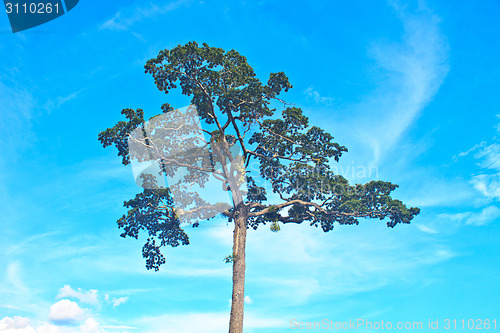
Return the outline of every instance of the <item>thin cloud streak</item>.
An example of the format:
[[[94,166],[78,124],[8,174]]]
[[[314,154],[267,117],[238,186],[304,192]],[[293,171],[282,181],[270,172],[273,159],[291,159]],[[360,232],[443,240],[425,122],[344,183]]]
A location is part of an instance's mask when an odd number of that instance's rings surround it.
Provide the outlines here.
[[[500,216],[500,209],[493,205],[482,208],[479,212],[463,212],[452,214],[448,214],[444,213],[438,215],[439,218],[448,220],[460,223],[464,223],[465,225],[478,226],[484,226],[492,223],[497,220]]]
[[[141,3],[131,11],[118,11],[113,18],[110,19],[99,26],[101,30],[126,31],[133,25],[147,19],[151,19],[155,17],[160,16],[177,9],[184,5],[186,5],[191,1],[187,0],[181,0],[160,6],[151,3],[148,7]]]
[[[429,12],[414,14],[407,13],[400,9],[396,8],[404,26],[404,32],[401,43],[376,42],[372,44],[370,51],[382,72],[388,75],[388,79],[384,80],[375,92],[364,101],[358,108],[371,111],[369,115],[364,115],[362,123],[358,130],[364,144],[370,145],[373,152],[373,164],[377,165],[395,145],[437,93],[449,70],[448,61],[448,46],[439,29],[439,17]]]

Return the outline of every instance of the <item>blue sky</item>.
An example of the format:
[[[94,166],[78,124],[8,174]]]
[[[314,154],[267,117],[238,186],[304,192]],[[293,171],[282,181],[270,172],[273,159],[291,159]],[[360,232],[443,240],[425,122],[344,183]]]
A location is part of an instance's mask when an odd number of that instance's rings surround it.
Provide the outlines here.
[[[499,66],[500,4],[493,0],[470,2],[428,1],[317,1],[309,3],[294,1],[120,1],[115,2],[81,1],[69,14],[28,31],[12,34],[6,14],[0,14],[0,230],[0,332],[58,333],[89,332],[222,332],[227,331],[232,268],[222,260],[231,252],[232,226],[219,219],[190,230],[191,246],[165,249],[167,262],[158,273],[147,271],[141,256],[142,240],[121,239],[116,221],[125,211],[121,204],[141,190],[134,183],[131,168],[122,165],[114,150],[101,148],[96,135],[119,120],[122,108],[143,108],[148,116],[159,114],[161,103],[168,102],[175,107],[185,107],[190,101],[179,94],[165,95],[157,91],[152,78],[145,74],[142,66],[162,49],[194,41],[241,52],[263,81],[270,72],[284,71],[295,87],[282,97],[302,108],[312,123],[327,130],[350,151],[333,167],[354,183],[378,178],[401,185],[394,195],[409,205],[422,208],[412,224],[388,229],[382,221],[365,221],[358,226],[337,226],[329,234],[307,226],[285,226],[276,234],[265,227],[248,233],[245,332],[290,332],[290,321],[345,321],[361,319],[377,322],[422,322],[426,328],[429,320],[498,319],[499,311],[500,279],[500,135]],[[365,327],[360,332],[376,332]]]

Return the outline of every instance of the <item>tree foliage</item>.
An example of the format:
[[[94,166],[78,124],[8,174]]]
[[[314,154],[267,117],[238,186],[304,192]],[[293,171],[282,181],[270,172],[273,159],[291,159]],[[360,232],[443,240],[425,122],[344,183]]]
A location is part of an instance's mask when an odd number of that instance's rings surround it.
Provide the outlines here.
[[[283,102],[278,96],[293,87],[283,72],[271,73],[266,84],[262,83],[244,57],[234,50],[226,52],[221,49],[191,42],[173,49],[160,51],[157,57],[147,61],[144,72],[151,74],[158,89],[168,94],[171,90],[180,88],[183,94],[193,97],[190,102],[195,105],[201,118],[208,125],[213,126],[214,131],[206,131],[212,139],[206,145],[221,143],[221,154],[231,164],[232,160],[226,149],[239,144],[246,167],[252,162],[258,162],[258,171],[255,175],[241,167],[220,172],[220,178],[232,192],[233,197],[239,195],[244,196],[243,205],[248,209],[246,226],[256,229],[261,225],[271,222],[273,231],[279,231],[279,224],[307,222],[327,232],[332,230],[335,222],[349,225],[358,224],[360,218],[375,218],[386,221],[389,228],[401,223],[409,223],[419,212],[418,208],[408,208],[402,202],[391,197],[391,193],[398,185],[382,181],[372,181],[366,184],[350,185],[346,179],[331,170],[330,164],[337,162],[347,148],[333,141],[333,136],[316,126],[311,126],[300,108],[287,106],[280,112],[270,106],[273,100]],[[166,245],[174,246],[189,244],[189,239],[180,223],[168,189],[145,189],[135,198],[124,203],[129,212],[118,220],[119,227],[124,229],[122,236],[138,237],[139,231],[145,230],[150,237],[142,250],[148,268],[158,269],[165,260],[159,249]],[[100,133],[99,138],[104,147],[115,145],[124,164],[130,163],[128,142],[131,131],[145,123],[143,110],[124,109],[122,113],[127,119]],[[255,176],[268,182],[274,195],[280,198],[280,203],[269,204],[265,188],[257,185]],[[233,206],[223,213],[231,222],[237,208]],[[163,113],[171,112],[173,108],[167,103],[161,107]],[[207,165],[202,171],[212,172],[216,169]],[[164,167],[175,162],[163,160]],[[245,176],[245,182],[237,180]],[[244,182],[247,188],[240,188]],[[215,148],[209,152],[215,154]]]

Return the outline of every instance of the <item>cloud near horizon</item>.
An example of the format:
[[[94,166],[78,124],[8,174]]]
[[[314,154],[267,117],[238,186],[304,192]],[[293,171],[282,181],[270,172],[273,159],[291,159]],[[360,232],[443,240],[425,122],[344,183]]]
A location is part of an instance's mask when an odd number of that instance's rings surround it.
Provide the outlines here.
[[[127,302],[129,297],[119,297],[111,299],[106,293],[103,304],[98,296],[99,290],[93,289],[87,291],[80,288],[74,289],[69,285],[64,285],[64,287],[60,288],[56,297],[56,302],[50,306],[46,320],[37,320],[20,316],[15,316],[11,317],[7,316],[0,320],[0,332],[5,333],[98,333],[125,332],[135,327],[121,325],[117,326],[109,325],[103,327],[95,318],[95,311],[101,310],[101,305],[116,307]],[[76,302],[67,298],[75,298],[78,302],[88,304],[95,307],[92,309],[83,308]],[[3,306],[14,310],[22,310],[18,308]],[[40,307],[36,312],[39,313]]]

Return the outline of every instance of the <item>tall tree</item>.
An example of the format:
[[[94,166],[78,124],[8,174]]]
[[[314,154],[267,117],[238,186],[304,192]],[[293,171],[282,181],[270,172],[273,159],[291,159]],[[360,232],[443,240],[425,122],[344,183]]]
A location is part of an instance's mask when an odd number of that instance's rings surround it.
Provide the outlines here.
[[[333,137],[319,127],[311,126],[299,107],[291,107],[278,97],[293,87],[283,72],[271,73],[265,84],[260,81],[245,58],[234,50],[229,51],[190,42],[168,50],[160,51],[157,57],[146,62],[145,71],[153,76],[157,88],[166,93],[179,87],[184,95],[188,95],[204,125],[203,131],[207,139],[200,138],[202,144],[198,146],[175,143],[171,136],[162,132],[168,127],[155,124],[157,131],[149,129],[142,110],[123,109],[126,119],[99,134],[99,139],[104,147],[115,145],[126,166],[134,159],[144,161],[148,158],[137,153],[132,157],[128,146],[131,140],[156,152],[160,171],[170,177],[181,167],[187,170],[183,179],[190,183],[196,182],[203,188],[209,174],[222,182],[222,187],[231,193],[232,204],[221,209],[221,205],[210,205],[195,191],[187,192],[181,204],[176,204],[173,189],[156,184],[157,178],[150,175],[142,175],[144,190],[133,199],[124,203],[129,212],[118,220],[119,227],[124,229],[122,236],[138,237],[140,230],[148,231],[149,237],[143,248],[147,268],[157,270],[165,261],[160,248],[166,245],[174,246],[190,244],[184,228],[183,217],[197,221],[191,224],[196,227],[199,220],[213,216],[206,211],[217,211],[234,223],[232,260],[233,270],[233,286],[229,333],[242,333],[243,327],[245,268],[245,252],[247,229],[271,223],[271,231],[277,231],[282,224],[306,222],[327,232],[333,230],[335,222],[342,225],[358,225],[359,219],[374,218],[386,221],[391,228],[400,223],[409,223],[419,212],[418,208],[408,208],[402,202],[391,197],[391,192],[399,186],[389,182],[371,181],[365,184],[350,185],[347,180],[330,169],[330,164],[336,162],[347,149],[333,141]],[[169,104],[163,104],[163,114],[175,116],[175,112]],[[280,115],[272,105],[273,100],[284,104]],[[249,163],[257,163],[257,171],[247,171]],[[261,182],[268,183],[273,193],[267,193]],[[190,147],[188,156],[176,148]],[[143,136],[139,139],[132,134],[138,129]],[[171,132],[182,127],[169,126]],[[235,155],[235,146],[240,151]],[[161,140],[162,133],[167,136]]]

